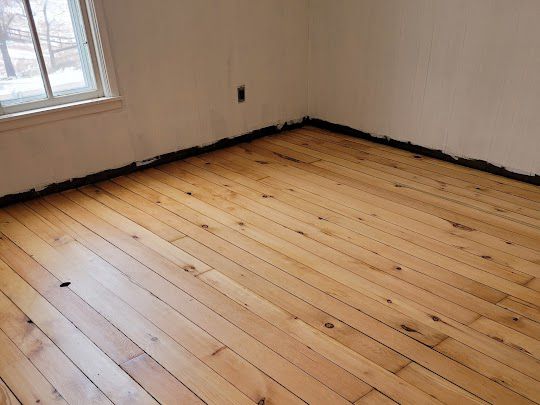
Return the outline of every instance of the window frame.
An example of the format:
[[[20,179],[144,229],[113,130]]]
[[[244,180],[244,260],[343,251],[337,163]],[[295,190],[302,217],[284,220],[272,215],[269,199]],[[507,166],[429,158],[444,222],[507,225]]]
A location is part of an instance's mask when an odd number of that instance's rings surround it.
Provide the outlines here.
[[[110,65],[110,55],[107,59],[108,43],[104,44],[104,39],[98,21],[102,12],[101,0],[75,0],[81,13],[82,23],[88,47],[89,56],[96,86],[95,90],[87,91],[65,95],[54,95],[51,87],[43,54],[29,0],[22,0],[25,9],[36,54],[47,98],[45,99],[3,106],[0,102],[0,120],[6,116],[22,113],[32,113],[33,111],[73,104],[79,102],[87,102],[91,100],[117,96],[116,88]]]

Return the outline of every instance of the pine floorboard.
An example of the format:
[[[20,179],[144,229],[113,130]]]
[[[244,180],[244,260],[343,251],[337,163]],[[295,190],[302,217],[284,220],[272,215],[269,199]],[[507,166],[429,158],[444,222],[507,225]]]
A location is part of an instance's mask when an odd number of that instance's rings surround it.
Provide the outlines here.
[[[311,404],[419,404],[540,403],[540,187],[501,177],[363,140],[311,127],[304,127],[91,185],[0,209],[0,404],[52,403]]]

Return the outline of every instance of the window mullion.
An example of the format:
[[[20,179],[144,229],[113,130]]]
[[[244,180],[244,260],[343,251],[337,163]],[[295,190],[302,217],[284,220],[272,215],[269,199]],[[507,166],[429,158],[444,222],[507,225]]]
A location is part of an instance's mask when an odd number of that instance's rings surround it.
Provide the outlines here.
[[[23,0],[28,19],[29,24],[32,38],[37,55],[38,62],[43,80],[45,85],[46,94],[48,99],[53,99],[53,94],[52,89],[48,75],[45,60],[43,54],[36,27],[30,3],[30,0]]]

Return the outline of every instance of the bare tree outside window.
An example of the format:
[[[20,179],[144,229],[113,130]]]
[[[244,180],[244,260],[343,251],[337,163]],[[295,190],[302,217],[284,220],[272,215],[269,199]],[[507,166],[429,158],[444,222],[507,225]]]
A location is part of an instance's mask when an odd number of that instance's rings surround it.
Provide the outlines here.
[[[15,68],[12,61],[7,44],[7,42],[10,38],[10,29],[12,26],[17,24],[17,18],[21,19],[25,19],[24,8],[19,0],[12,0],[10,1],[4,1],[0,3],[0,52],[1,52],[5,70],[7,77],[11,78],[16,76]]]
[[[37,100],[50,100],[71,95],[95,93],[98,89],[94,72],[95,70],[89,46],[86,30],[79,0],[0,0],[0,102],[4,108],[17,104],[33,102]]]
[[[28,21],[22,0],[0,0],[0,51],[2,55],[2,62],[0,66],[0,101],[9,103],[18,100],[32,100],[45,98],[46,94],[32,38]]]

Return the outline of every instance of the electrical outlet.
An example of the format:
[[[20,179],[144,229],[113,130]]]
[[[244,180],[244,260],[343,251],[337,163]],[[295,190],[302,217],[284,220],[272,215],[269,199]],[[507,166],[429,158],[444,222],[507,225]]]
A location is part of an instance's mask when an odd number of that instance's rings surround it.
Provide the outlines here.
[[[242,103],[245,102],[246,95],[245,92],[245,85],[242,85],[237,87],[237,95],[238,103]]]

